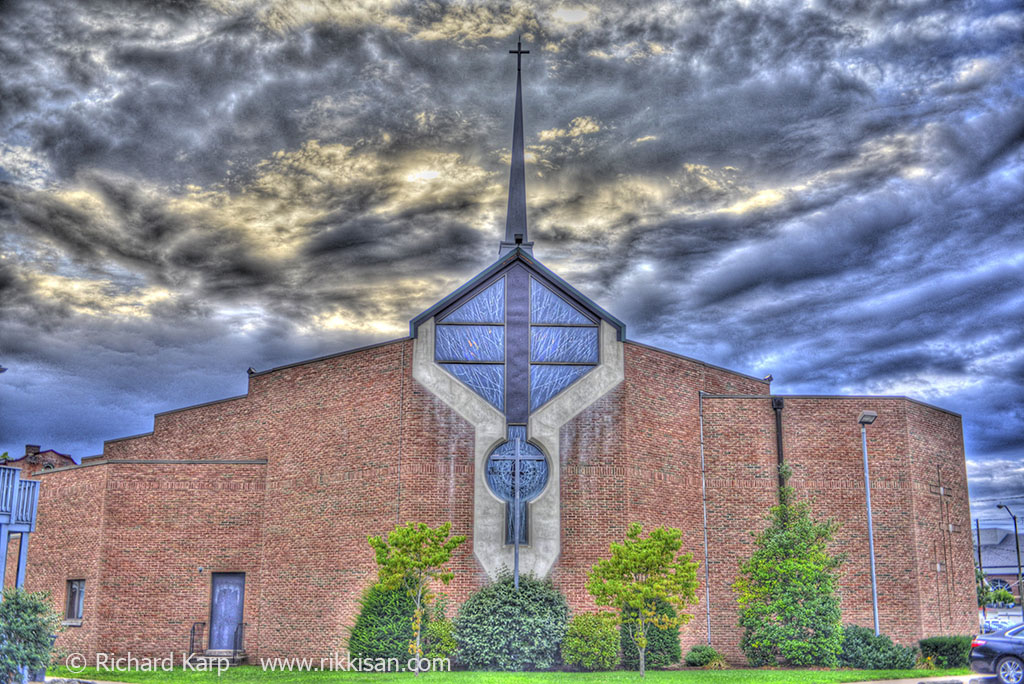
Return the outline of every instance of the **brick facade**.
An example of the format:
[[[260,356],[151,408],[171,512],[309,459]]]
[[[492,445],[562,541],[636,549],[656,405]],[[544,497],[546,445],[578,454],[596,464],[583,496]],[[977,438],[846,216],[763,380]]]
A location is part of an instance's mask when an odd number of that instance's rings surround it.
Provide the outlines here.
[[[453,522],[454,532],[469,536],[452,563],[456,578],[446,591],[454,608],[486,579],[472,552],[474,434],[468,423],[412,379],[412,340],[401,340],[252,375],[246,396],[156,415],[153,433],[106,443],[104,453],[77,466],[43,471],[33,463],[23,466],[42,480],[37,531],[32,535],[26,587],[49,590],[62,606],[68,579],[86,580],[83,625],[68,628],[58,643],[69,652],[107,652],[162,656],[187,649],[191,623],[209,621],[211,572],[245,572],[246,649],[251,657],[297,656],[324,657],[342,649],[362,592],[376,575],[367,535],[388,532],[398,521]],[[586,572],[632,522],[678,526],[699,567],[701,585],[693,619],[683,630],[684,647],[707,639],[700,429],[703,421],[711,642],[737,658],[736,600],[730,585],[776,497],[775,421],[767,383],[639,344],[625,343],[625,381],[562,427],[560,450],[562,548],[552,576],[577,611],[595,609],[583,586]],[[882,630],[905,644],[927,635],[972,632],[976,625],[969,514],[960,417],[904,398],[786,397],[783,413],[784,452],[799,496],[811,500],[816,513],[842,522],[835,547],[848,557],[840,585],[845,622],[871,624],[864,494],[858,413],[869,408],[880,415],[869,431]]]

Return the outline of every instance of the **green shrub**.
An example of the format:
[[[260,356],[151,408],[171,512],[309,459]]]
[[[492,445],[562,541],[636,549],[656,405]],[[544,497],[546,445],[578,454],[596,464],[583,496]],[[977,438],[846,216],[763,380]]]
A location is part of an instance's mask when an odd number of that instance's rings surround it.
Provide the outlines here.
[[[913,669],[917,658],[916,649],[912,647],[904,647],[893,643],[889,637],[884,635],[875,636],[873,629],[850,625],[844,627],[843,631],[842,650],[839,656],[840,664],[845,667],[860,669]]]
[[[51,654],[53,646],[53,636],[61,630],[61,619],[51,606],[48,592],[31,593],[19,588],[10,587],[3,590],[0,606],[0,681],[21,681],[18,669],[24,667],[33,670],[45,668],[51,664]]]
[[[455,639],[455,633],[453,621],[446,617],[446,612],[448,600],[446,595],[440,594],[435,599],[427,614],[423,630],[423,657],[428,659],[443,658],[448,659],[450,664],[454,666],[457,647]]]
[[[842,630],[840,605],[836,589],[838,569],[843,561],[843,556],[830,554],[829,547],[838,526],[833,520],[820,521],[813,517],[808,501],[795,502],[793,490],[787,486],[779,489],[780,504],[771,508],[768,517],[769,527],[755,534],[756,544],[752,556],[741,564],[740,573],[733,585],[740,609],[739,624],[743,631],[740,646],[752,666],[776,665],[835,667],[841,650]],[[787,468],[780,468],[780,474],[787,476]]]
[[[351,658],[397,658],[404,664],[410,657],[409,647],[414,638],[412,626],[412,621],[415,605],[405,588],[387,589],[375,584],[365,591],[360,601],[360,611],[348,639],[348,650]]]
[[[712,670],[724,670],[729,669],[729,665],[722,655],[716,655],[713,659],[703,666],[703,669]]]
[[[969,657],[973,636],[939,636],[920,640],[919,643],[923,660],[930,658],[938,668],[957,668],[969,666]]]
[[[424,657],[428,659],[443,658],[447,659],[451,662],[455,660],[457,646],[455,638],[455,629],[452,620],[445,617],[432,619],[426,624],[424,632],[425,642]]]
[[[615,627],[613,614],[594,614],[588,613],[575,616],[571,621],[561,648],[562,659],[565,664],[588,670],[610,670],[616,668],[620,662],[619,651],[619,637]]]
[[[709,645],[695,645],[686,655],[684,661],[687,666],[694,667],[704,667],[716,659],[722,660],[721,656],[714,648]]]
[[[529,575],[521,575],[519,589],[515,591],[511,574],[505,572],[496,581],[473,594],[463,603],[454,622],[459,664],[470,669],[509,670],[513,671],[550,669],[557,663],[560,646],[567,630],[568,608],[564,595],[554,587],[550,580],[541,580]]]
[[[646,651],[646,669],[662,668],[680,662],[682,656],[679,640],[679,626],[674,626],[664,630],[652,625],[647,634],[648,644]],[[620,632],[620,641],[622,652],[622,664],[625,669],[639,670],[639,651],[628,629],[622,628]],[[658,615],[677,616],[674,608],[666,600],[658,600],[655,611]],[[628,608],[623,615],[629,615],[633,610]]]

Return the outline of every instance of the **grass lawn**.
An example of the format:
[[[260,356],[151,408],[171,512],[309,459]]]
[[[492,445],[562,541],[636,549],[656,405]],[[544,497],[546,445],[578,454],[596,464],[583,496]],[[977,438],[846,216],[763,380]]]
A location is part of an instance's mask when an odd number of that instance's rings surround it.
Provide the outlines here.
[[[451,681],[457,684],[524,684],[538,682],[553,682],[557,684],[588,684],[636,682],[645,681],[654,684],[825,684],[886,679],[928,677],[969,674],[968,669],[932,670],[834,670],[830,671],[737,669],[720,671],[705,670],[649,671],[645,680],[641,680],[638,673],[622,671],[590,673],[538,672],[522,673],[492,672],[470,672],[430,673],[421,675],[419,681],[432,684]],[[113,681],[135,682],[139,684],[185,683],[190,684],[260,682],[268,684],[313,684],[321,682],[354,683],[413,681],[413,673],[305,672],[266,672],[257,666],[241,666],[228,669],[219,676],[216,672],[197,672],[177,670],[170,672],[108,672],[89,668],[81,672],[71,672],[63,667],[48,671],[48,676]]]

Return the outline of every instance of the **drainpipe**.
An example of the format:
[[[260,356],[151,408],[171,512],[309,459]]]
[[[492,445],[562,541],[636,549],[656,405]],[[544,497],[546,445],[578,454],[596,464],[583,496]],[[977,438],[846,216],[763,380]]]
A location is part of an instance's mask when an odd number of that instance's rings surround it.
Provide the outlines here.
[[[775,413],[776,442],[778,480],[778,486],[780,490],[786,485],[783,473],[784,458],[782,428],[782,411],[784,407],[784,399],[781,397],[771,397],[771,406]]]
[[[700,443],[701,484],[702,492],[703,534],[705,578],[706,627],[707,643],[711,646],[711,621],[710,598],[710,578],[708,561],[709,557],[708,550],[707,500],[706,492],[704,439],[703,422],[703,402],[704,392],[699,390],[699,411]]]

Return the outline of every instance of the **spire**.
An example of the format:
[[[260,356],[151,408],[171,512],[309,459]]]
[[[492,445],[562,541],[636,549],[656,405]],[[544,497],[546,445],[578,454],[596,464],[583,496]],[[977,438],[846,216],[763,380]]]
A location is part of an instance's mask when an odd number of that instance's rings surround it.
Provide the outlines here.
[[[521,41],[517,41],[517,49],[508,52],[517,56],[517,78],[513,138],[506,223],[504,240],[500,243],[499,254],[500,257],[519,246],[532,255],[533,243],[528,241],[526,210],[525,172],[523,128],[521,74],[521,56],[530,52],[522,50]]]

